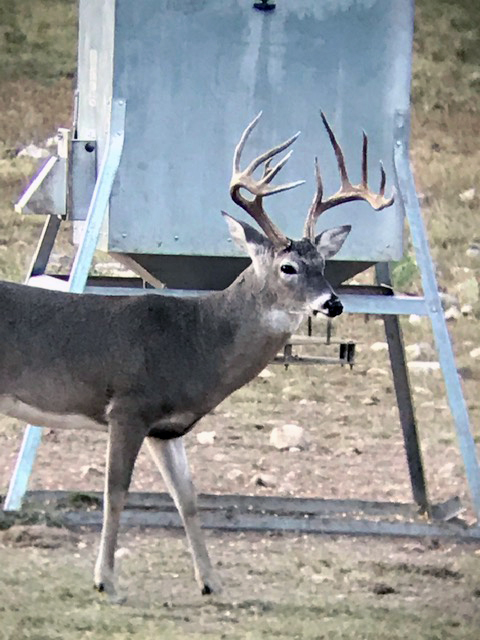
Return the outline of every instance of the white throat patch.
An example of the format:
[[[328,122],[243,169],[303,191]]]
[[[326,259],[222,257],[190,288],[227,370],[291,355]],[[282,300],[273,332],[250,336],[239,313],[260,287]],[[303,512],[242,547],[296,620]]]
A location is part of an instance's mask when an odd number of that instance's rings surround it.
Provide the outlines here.
[[[264,323],[276,333],[282,334],[285,333],[292,333],[296,331],[302,322],[304,316],[300,313],[292,313],[284,310],[276,309],[272,309],[264,314]]]

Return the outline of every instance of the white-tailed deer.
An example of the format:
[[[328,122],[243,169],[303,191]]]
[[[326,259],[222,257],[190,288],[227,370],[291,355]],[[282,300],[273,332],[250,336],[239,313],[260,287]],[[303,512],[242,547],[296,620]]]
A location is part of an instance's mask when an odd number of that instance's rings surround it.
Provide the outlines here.
[[[114,581],[114,558],[120,517],[137,455],[144,439],[160,470],[182,518],[192,554],[196,579],[204,595],[219,590],[196,512],[196,499],[182,438],[201,418],[231,393],[252,379],[269,363],[307,314],[320,312],[331,318],[343,312],[341,303],[324,276],[325,261],[338,252],[351,229],[347,225],[330,229],[316,236],[314,229],[318,216],[331,207],[353,200],[366,200],[376,211],[388,206],[394,201],[385,197],[385,174],[382,167],[380,193],[375,194],[367,187],[367,140],[364,136],[361,184],[352,186],[348,178],[342,151],[322,113],[322,117],[335,152],[341,179],[341,189],[325,201],[318,164],[315,160],[317,190],[305,222],[304,239],[291,241],[272,222],[263,209],[263,198],[300,185],[301,181],[272,187],[272,180],[288,160],[290,152],[272,168],[271,159],[291,145],[299,134],[257,157],[243,171],[240,167],[241,154],[248,137],[260,118],[260,113],[243,133],[234,154],[231,198],[257,222],[263,233],[223,213],[233,238],[250,256],[252,263],[226,290],[191,298],[180,298],[154,294],[138,296],[79,295],[3,282],[0,286],[0,412],[32,423],[55,428],[69,427],[108,430],[108,437],[103,528],[94,578],[96,588],[117,599]],[[263,165],[263,175],[256,179],[253,173]],[[253,198],[247,199],[241,190],[249,192]]]

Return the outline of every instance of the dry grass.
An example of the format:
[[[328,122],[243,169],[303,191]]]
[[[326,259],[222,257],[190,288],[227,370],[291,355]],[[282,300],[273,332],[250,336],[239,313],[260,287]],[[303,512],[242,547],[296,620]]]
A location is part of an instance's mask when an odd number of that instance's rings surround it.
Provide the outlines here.
[[[224,639],[353,640],[404,640],[408,638],[427,640],[475,640],[480,622],[478,584],[479,558],[467,547],[454,549],[415,542],[396,543],[386,540],[358,540],[344,538],[248,534],[210,534],[211,545],[224,579],[225,595],[204,599],[194,589],[188,555],[182,535],[131,530],[124,537],[124,556],[121,563],[129,595],[128,604],[122,607],[111,607],[88,587],[88,566],[96,544],[92,534],[82,534],[75,539],[65,536],[63,545],[45,533],[25,548],[17,548],[10,542],[0,550],[0,559],[5,567],[0,587],[1,637],[5,640],[28,638],[39,640],[70,640],[138,638],[144,640],[190,638]],[[20,593],[30,593],[29,598],[20,599]]]

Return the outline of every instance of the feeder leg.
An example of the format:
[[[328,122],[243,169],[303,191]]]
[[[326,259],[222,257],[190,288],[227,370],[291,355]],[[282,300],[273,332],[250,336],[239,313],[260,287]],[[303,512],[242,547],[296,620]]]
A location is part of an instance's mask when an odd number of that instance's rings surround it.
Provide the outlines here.
[[[114,181],[122,154],[124,138],[125,112],[125,100],[117,99],[112,101],[110,138],[96,183],[86,220],[84,234],[77,251],[68,283],[68,291],[79,293],[84,290],[93,256],[109,201]],[[41,441],[42,427],[28,425],[26,429],[21,447],[12,476],[4,506],[4,510],[18,510],[21,506],[22,500],[27,490],[38,447]],[[39,249],[33,263],[34,266],[38,258],[38,267],[42,263],[45,270],[48,259],[47,251]],[[46,226],[41,241],[51,242],[50,251],[53,245],[51,233],[46,234]]]
[[[429,505],[421,453],[406,361],[403,339],[399,317],[395,315],[386,314],[383,317],[398,408],[413,495],[415,501],[423,511],[429,512]],[[379,263],[375,266],[377,283],[391,286],[390,264],[386,263]]]
[[[5,501],[4,510],[18,510],[21,506],[22,499],[27,489],[37,449],[40,444],[43,428],[30,425],[26,428]],[[25,280],[27,284],[31,276],[40,275],[44,273],[49,260],[60,225],[61,219],[56,216],[49,216],[46,220]]]
[[[476,516],[480,520],[480,468],[476,451],[476,446],[470,426],[468,413],[448,331],[440,300],[433,261],[430,254],[426,231],[415,189],[415,185],[409,162],[408,148],[409,130],[408,112],[396,112],[394,140],[394,163],[398,186],[398,194],[403,204],[407,217],[418,266],[420,270],[424,295],[428,310],[437,351],[445,383],[448,401],[455,425],[457,437],[464,464],[473,506]]]
[[[33,276],[44,275],[56,238],[58,231],[60,227],[61,219],[57,216],[50,215],[45,222],[40,239],[38,243],[36,251],[32,259],[25,282],[28,284],[29,279]]]

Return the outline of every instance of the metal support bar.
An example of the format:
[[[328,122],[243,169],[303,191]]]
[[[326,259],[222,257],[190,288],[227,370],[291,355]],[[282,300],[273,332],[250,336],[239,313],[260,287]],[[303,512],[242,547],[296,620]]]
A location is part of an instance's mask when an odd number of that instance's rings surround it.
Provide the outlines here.
[[[267,496],[199,494],[198,505],[202,522],[204,528],[238,531],[289,531],[313,534],[380,535],[419,537],[427,536],[450,537],[465,541],[480,540],[480,526],[469,527],[456,517],[461,509],[459,499],[455,497],[440,505],[433,505],[432,513],[434,521],[430,523],[418,518],[418,507],[414,504],[352,500],[332,500]],[[37,491],[28,493],[29,507],[38,508],[42,502],[47,504],[47,509],[55,508],[55,519],[69,526],[87,526],[100,529],[102,521],[102,494],[97,492],[83,494],[60,491]],[[139,526],[179,528],[184,526],[169,494],[131,493],[121,517],[122,526]],[[80,505],[79,511],[72,505]]]
[[[45,221],[41,236],[37,245],[37,248],[29,267],[25,281],[27,283],[32,276],[36,276],[44,274],[60,227],[61,217],[50,215]]]
[[[377,314],[386,315],[409,315],[413,314],[421,316],[427,316],[429,312],[424,298],[420,297],[404,295],[395,295],[391,296],[379,295],[345,294],[339,294],[345,313]]]
[[[288,516],[277,517],[273,514],[243,513],[238,515],[223,511],[215,512],[207,511],[202,514],[202,528],[230,531],[263,531],[294,532],[308,534],[358,535],[404,537],[426,537],[453,538],[457,541],[472,542],[480,540],[480,527],[465,527],[456,522],[438,523],[416,522],[397,520],[393,521],[356,519],[351,517],[339,518],[323,516],[302,517]],[[142,511],[131,511],[127,510],[122,512],[120,519],[121,527],[148,527],[183,528],[183,524],[179,515],[174,512]],[[102,525],[102,513],[95,511],[71,511],[58,514],[58,520],[68,527],[91,527],[99,531]]]
[[[300,517],[318,515],[337,515],[368,516],[373,518],[401,516],[408,519],[418,518],[419,512],[418,505],[411,503],[363,500],[359,499],[329,499],[305,497],[275,496],[264,496],[240,494],[213,494],[199,493],[197,497],[197,506],[200,512],[207,511],[233,510],[251,513],[271,513],[277,516],[295,515]],[[104,498],[103,492],[90,491],[86,492],[58,490],[36,490],[27,492],[25,499],[29,509],[47,509],[64,510],[88,508],[101,510]],[[176,507],[170,494],[163,492],[128,492],[124,509],[141,510],[176,511]],[[463,510],[459,497],[455,496],[444,502],[432,505],[432,519],[444,522],[456,518]]]
[[[68,283],[68,291],[79,293],[84,289],[109,200],[114,181],[120,161],[123,149],[125,117],[125,101],[120,99],[112,100],[111,127],[109,140],[95,187],[87,216],[85,231],[75,257]],[[42,427],[27,425],[22,444],[15,466],[5,501],[4,510],[18,510],[27,489],[38,447],[41,441]],[[45,251],[41,261],[38,252],[39,262],[48,258]]]
[[[423,511],[429,512],[429,507],[426,484],[416,423],[402,335],[401,328],[398,316],[392,315],[383,316],[396,396],[403,436],[413,496],[415,501]],[[391,286],[390,264],[386,263],[378,263],[375,268],[377,283]]]
[[[125,100],[117,99],[112,101],[110,137],[95,186],[86,220],[84,234],[76,254],[69,279],[69,291],[78,293],[83,291],[87,281],[89,270],[98,241],[111,193],[123,150],[125,121]]]
[[[467,480],[476,517],[480,520],[480,469],[476,453],[476,446],[470,427],[467,407],[465,402],[448,331],[442,308],[435,275],[435,270],[428,246],[427,236],[415,190],[415,185],[409,162],[408,144],[409,136],[408,112],[396,112],[394,143],[394,163],[399,191],[399,196],[404,206],[409,225],[417,262],[421,275],[424,294],[432,326],[437,351],[445,382],[447,395],[456,430],[458,440],[465,467]]]

